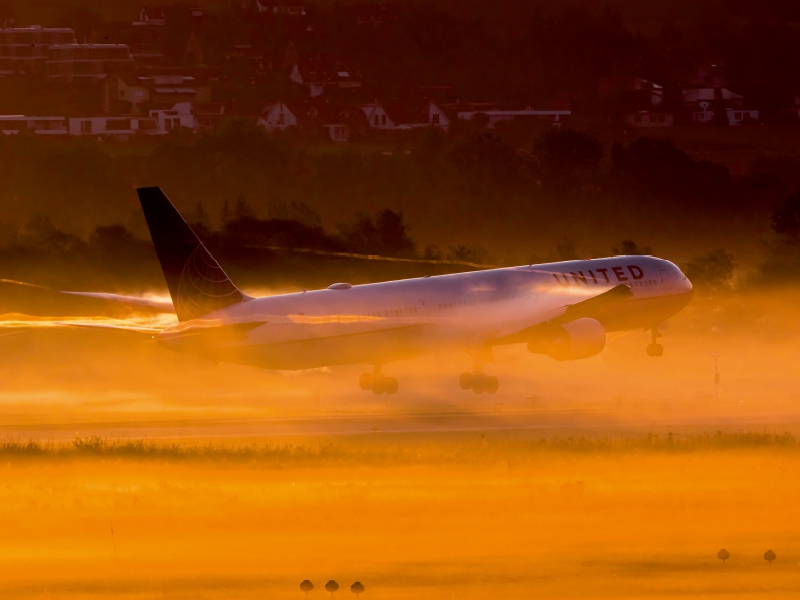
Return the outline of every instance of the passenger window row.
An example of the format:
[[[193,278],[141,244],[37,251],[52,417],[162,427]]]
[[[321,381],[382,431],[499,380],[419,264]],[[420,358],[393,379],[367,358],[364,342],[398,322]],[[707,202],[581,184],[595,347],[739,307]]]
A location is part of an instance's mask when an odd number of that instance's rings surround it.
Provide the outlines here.
[[[470,305],[478,303],[475,301],[458,301],[456,302],[444,303],[440,303],[438,306],[439,309],[451,309]]]
[[[412,315],[413,314],[417,314],[417,307],[410,307],[408,308],[396,309],[392,310],[371,312],[363,316],[377,317],[404,316]]]

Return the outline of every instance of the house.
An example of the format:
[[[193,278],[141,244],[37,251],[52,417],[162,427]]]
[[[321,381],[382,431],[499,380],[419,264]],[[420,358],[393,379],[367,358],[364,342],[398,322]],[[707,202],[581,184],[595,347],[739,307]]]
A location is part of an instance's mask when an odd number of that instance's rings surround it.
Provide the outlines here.
[[[298,60],[291,68],[289,72],[289,81],[309,87],[309,97],[314,98],[322,95],[327,87],[336,87],[343,89],[356,89],[362,86],[360,72],[351,70],[341,63],[335,63],[320,59]]]
[[[268,131],[280,130],[284,130],[289,127],[295,127],[299,124],[297,118],[292,112],[281,100],[276,103],[267,105],[262,108],[262,116],[257,120],[257,124],[263,127]]]
[[[12,115],[0,115],[0,133],[7,135],[19,134],[22,131],[31,131],[39,135],[66,135],[68,132],[66,125],[66,119],[62,116],[34,116]]]
[[[155,120],[156,128],[154,132],[147,132],[153,135],[162,134],[166,134],[175,129],[182,127],[196,131],[198,127],[193,111],[192,104],[187,102],[181,102],[176,104],[170,109],[158,109],[149,111],[149,116]]]
[[[396,126],[394,122],[388,115],[384,108],[377,99],[373,103],[361,105],[361,109],[364,113],[367,120],[368,128],[376,130],[390,130],[395,129]]]
[[[759,111],[754,109],[743,109],[739,110],[735,109],[730,109],[726,111],[728,124],[732,126],[737,126],[746,123],[756,123],[760,120]]]
[[[560,125],[563,118],[571,115],[571,110],[536,110],[528,106],[524,109],[516,110],[503,110],[495,109],[461,111],[457,113],[458,119],[467,120],[472,120],[482,114],[486,120],[486,129],[494,129],[498,122],[511,120],[516,121],[539,119],[546,119],[551,121],[555,125]]]
[[[120,71],[109,75],[103,83],[101,98],[104,112],[114,112],[114,103],[118,101],[130,103],[132,113],[138,113],[144,103],[172,107],[175,103],[186,102],[205,104],[212,100],[212,87],[208,81],[199,81],[195,76],[186,74],[158,74],[154,73],[146,74],[137,74],[132,72]]]
[[[745,98],[725,88],[687,88],[682,91],[683,104],[691,110],[692,124],[708,124],[714,121],[715,115],[722,111],[725,115],[724,119],[727,124],[733,126],[739,125],[744,122],[759,121],[759,111],[755,109],[744,109]]]
[[[75,43],[75,31],[70,28],[43,28],[38,25],[28,27],[18,28],[13,27],[0,29],[0,71],[5,71],[16,74],[44,74],[48,48],[54,45]]]
[[[447,131],[451,123],[451,118],[437,101],[427,98],[421,101],[409,101],[392,100],[382,105],[387,115],[387,119],[393,122],[396,130],[406,130],[424,128],[433,126]]]
[[[203,104],[195,104],[194,108],[194,112],[197,128],[211,129],[217,126],[224,121],[234,117],[228,114],[226,104],[217,102],[210,102]]]
[[[640,111],[638,112],[626,114],[626,122],[630,125],[637,128],[655,128],[670,127],[674,126],[674,116],[672,113],[647,111]]]
[[[122,44],[83,44],[72,43],[51,45],[47,50],[47,55],[45,63],[45,74],[48,79],[65,81],[99,79],[105,78],[109,70],[133,63],[129,46]]]
[[[683,92],[683,104],[692,111],[692,123],[700,125],[711,123],[715,120],[715,116],[721,111],[725,114],[723,122],[734,126],[749,122],[757,122],[759,118],[759,111],[752,108],[745,108],[745,97],[726,88],[685,88]]]
[[[738,109],[733,108],[729,109],[724,109],[725,119],[725,124],[732,126],[736,126],[745,123],[755,123],[759,121],[759,111],[755,109]],[[716,112],[713,108],[704,108],[692,112],[692,122],[695,124],[709,124],[713,122]]]
[[[402,125],[400,126],[418,127],[435,126],[447,131],[450,125],[451,121],[440,106],[433,100],[428,100],[425,104],[423,108],[418,114],[414,122]]]
[[[157,120],[147,117],[123,117],[98,116],[94,117],[83,117],[69,118],[69,136],[91,136],[100,139],[111,138],[121,141],[128,141],[137,135],[158,134]]]
[[[147,6],[143,6],[140,10],[138,20],[133,23],[134,26],[140,26],[144,25],[151,26],[166,26],[166,21],[167,9],[163,6],[156,6],[151,5]]]
[[[322,135],[334,142],[343,142],[350,141],[364,135],[368,127],[366,117],[363,111],[357,106],[349,106],[315,97],[300,104],[295,109],[294,113],[299,119],[299,124],[305,134],[311,136],[317,136]]]

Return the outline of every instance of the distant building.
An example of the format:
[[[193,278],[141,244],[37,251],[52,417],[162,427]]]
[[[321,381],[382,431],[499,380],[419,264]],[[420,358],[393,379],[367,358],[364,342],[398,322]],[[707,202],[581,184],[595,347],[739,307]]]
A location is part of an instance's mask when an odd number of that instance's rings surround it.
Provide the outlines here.
[[[167,9],[163,6],[145,5],[140,9],[138,21],[134,21],[133,25],[143,25],[162,26],[166,25],[167,19]]]
[[[440,128],[447,131],[451,123],[450,119],[442,108],[433,100],[428,100],[413,122],[401,125],[401,127],[405,126],[410,127],[421,127],[432,126]]]
[[[684,105],[691,110],[692,124],[708,124],[715,121],[715,116],[721,112],[725,115],[724,124],[736,126],[746,122],[757,122],[759,118],[759,110],[751,108],[745,108],[745,97],[725,88],[686,88],[682,93]]]
[[[498,122],[505,121],[519,121],[539,119],[545,119],[550,121],[555,125],[560,124],[563,118],[572,115],[571,110],[536,110],[529,107],[524,109],[514,110],[503,110],[495,109],[462,111],[458,112],[458,118],[464,120],[472,120],[481,115],[485,117],[487,122],[486,127],[492,130]]]
[[[81,44],[74,43],[51,45],[48,49],[45,64],[47,78],[53,80],[72,81],[76,79],[100,79],[105,78],[109,70],[133,63],[129,47],[124,44]]]
[[[150,135],[166,134],[180,127],[187,128],[196,131],[198,127],[197,122],[193,113],[193,106],[189,103],[184,102],[177,103],[170,109],[149,110],[149,116],[155,120],[156,124],[156,130]]]
[[[194,109],[194,113],[198,129],[199,128],[212,129],[221,123],[235,117],[228,113],[225,103],[214,102],[204,104],[195,104]]]
[[[277,103],[266,105],[262,108],[262,116],[257,120],[257,124],[263,127],[268,131],[280,130],[284,130],[289,127],[295,127],[299,124],[297,118],[291,110],[281,101]]]
[[[165,7],[155,6],[143,6],[139,12],[138,19],[133,22],[130,40],[132,58],[140,63],[151,64],[160,62],[164,57],[163,43],[166,32],[166,18],[167,12]]]
[[[200,83],[194,76],[181,74],[141,74],[121,72],[109,75],[103,83],[102,94],[102,103],[104,112],[114,112],[115,101],[127,102],[131,104],[131,110],[135,113],[139,112],[144,104],[169,106],[183,102],[189,102],[195,104],[208,104],[212,98],[212,88],[209,82]]]
[[[674,115],[671,113],[644,111],[640,111],[635,113],[631,113],[626,116],[626,122],[630,125],[637,128],[661,128],[674,126]]]
[[[146,117],[121,117],[97,116],[95,117],[83,117],[69,118],[69,135],[78,137],[89,136],[100,139],[107,138],[112,138],[122,141],[128,141],[137,135],[159,134],[157,119]]]
[[[66,135],[68,131],[65,117],[61,116],[34,116],[12,115],[0,115],[0,133],[7,135],[19,134],[22,131],[31,131],[39,135]]]
[[[309,87],[309,97],[314,98],[322,95],[327,88],[334,87],[341,89],[354,89],[362,86],[360,73],[351,70],[341,63],[335,63],[319,59],[297,61],[291,68],[289,72],[289,81]]]
[[[58,44],[71,44],[75,42],[75,31],[70,28],[45,28],[35,25],[29,27],[0,29],[0,72],[18,74],[39,75],[44,74],[48,48]]]
[[[725,109],[724,112],[726,120],[724,124],[735,126],[745,123],[758,123],[760,116],[759,111],[755,109]],[[709,124],[714,122],[716,111],[712,109],[695,110],[692,114],[692,122],[695,124]]]
[[[314,98],[301,103],[292,109],[298,120],[298,124],[305,134],[311,136],[324,136],[334,142],[347,142],[362,136],[366,133],[368,126],[365,115],[359,107],[346,105],[319,98]]]
[[[436,127],[447,131],[457,115],[452,112],[448,114],[437,101],[430,98],[408,101],[390,100],[380,106],[387,113],[387,121],[394,123],[394,128],[398,130],[406,130],[432,127]]]
[[[388,115],[384,108],[377,99],[373,103],[361,105],[361,108],[365,115],[370,129],[379,130],[390,130],[395,129],[396,126],[394,122]]]

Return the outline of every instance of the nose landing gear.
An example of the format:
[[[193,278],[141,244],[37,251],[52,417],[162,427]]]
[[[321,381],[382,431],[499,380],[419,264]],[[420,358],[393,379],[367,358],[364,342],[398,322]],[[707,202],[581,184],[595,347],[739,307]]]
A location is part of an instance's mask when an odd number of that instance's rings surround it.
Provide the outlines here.
[[[385,393],[391,395],[395,394],[398,390],[399,386],[398,381],[395,377],[386,376],[382,373],[381,366],[377,365],[372,373],[363,373],[359,379],[359,385],[363,391],[371,391],[377,395]]]
[[[658,338],[662,337],[662,335],[655,326],[651,331],[652,337],[652,342],[648,345],[646,350],[648,356],[653,357],[662,357],[664,350],[663,345],[657,343]]]

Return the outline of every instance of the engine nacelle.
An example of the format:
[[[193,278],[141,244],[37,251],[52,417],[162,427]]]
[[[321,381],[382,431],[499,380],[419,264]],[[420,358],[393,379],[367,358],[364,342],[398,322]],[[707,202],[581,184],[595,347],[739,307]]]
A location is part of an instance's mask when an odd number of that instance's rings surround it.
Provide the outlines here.
[[[556,360],[574,360],[592,357],[598,354],[603,350],[606,340],[606,333],[601,323],[594,319],[588,318],[581,318],[561,325],[550,328],[541,336],[527,343],[528,350],[533,353],[545,354]]]

